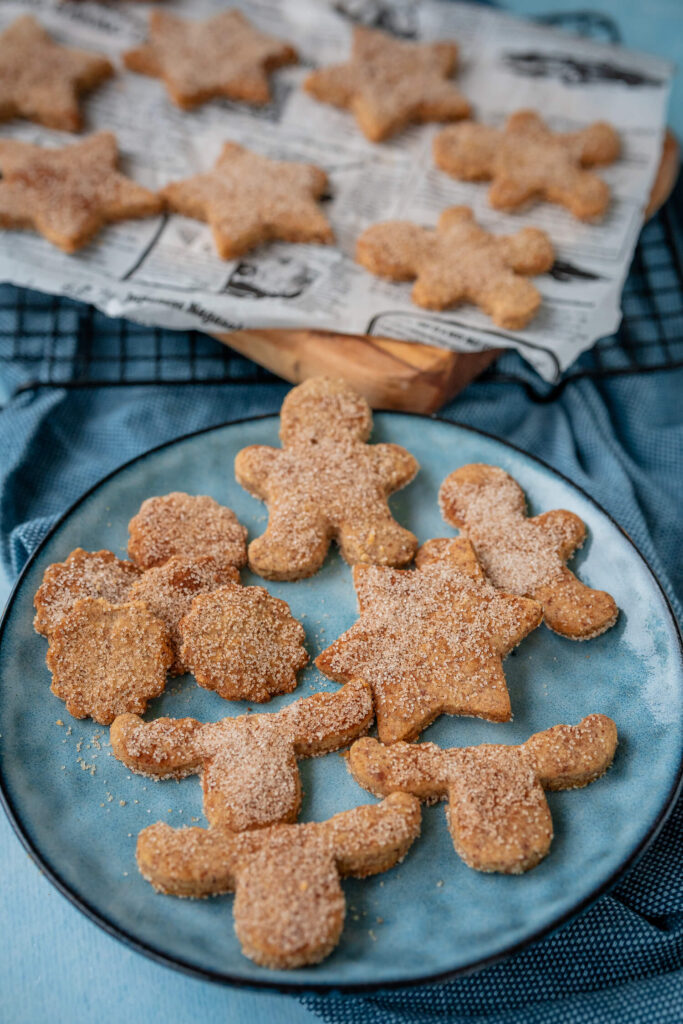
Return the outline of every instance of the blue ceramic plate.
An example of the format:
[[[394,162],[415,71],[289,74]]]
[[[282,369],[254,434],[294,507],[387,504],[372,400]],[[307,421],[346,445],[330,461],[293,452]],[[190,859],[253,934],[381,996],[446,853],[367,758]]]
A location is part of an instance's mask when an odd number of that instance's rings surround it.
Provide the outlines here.
[[[139,829],[160,819],[177,826],[203,820],[198,779],[155,783],[131,774],[109,754],[107,729],[71,718],[49,689],[44,639],[32,631],[32,598],[47,565],[61,560],[76,546],[125,552],[128,522],[145,497],[178,489],[210,495],[233,508],[254,537],[264,529],[264,507],[235,484],[234,455],[247,444],[277,444],[278,418],[270,417],[235,423],[186,437],[141,456],[100,483],[70,510],[36,552],[17,585],[3,622],[0,645],[0,760],[5,806],[25,846],[57,886],[100,925],[151,956],[204,977],[259,985],[358,988],[408,983],[457,973],[510,953],[568,918],[607,888],[654,836],[673,801],[680,776],[683,726],[683,676],[678,631],[661,588],[632,542],[592,500],[545,465],[491,437],[445,422],[396,414],[378,414],[373,439],[400,443],[414,453],[422,467],[415,481],[391,502],[396,516],[423,540],[454,533],[441,521],[436,498],[441,480],[457,466],[474,461],[499,464],[515,476],[528,494],[532,513],[564,506],[579,514],[588,524],[589,540],[575,562],[584,582],[611,590],[622,610],[616,628],[588,643],[573,643],[539,627],[505,663],[515,721],[503,725],[443,716],[424,735],[443,746],[518,741],[559,722],[574,723],[590,712],[604,712],[616,720],[621,740],[612,770],[585,790],[548,794],[556,831],[551,853],[536,869],[520,877],[485,875],[469,869],[454,853],[441,805],[424,810],[422,836],[399,867],[374,879],[344,882],[348,906],[346,926],[338,948],[323,964],[291,972],[267,971],[242,956],[232,927],[230,895],[206,901],[184,901],[156,894],[137,872],[133,853]],[[305,624],[312,658],[356,620],[356,602],[349,570],[335,551],[316,577],[297,583],[267,584]],[[317,820],[373,799],[352,780],[339,753],[300,763],[305,793],[301,820]],[[226,702],[183,676],[149,707],[149,715],[192,716],[209,721],[243,712],[247,705]],[[254,710],[275,710],[310,691],[335,688],[311,666],[303,673],[297,691]]]

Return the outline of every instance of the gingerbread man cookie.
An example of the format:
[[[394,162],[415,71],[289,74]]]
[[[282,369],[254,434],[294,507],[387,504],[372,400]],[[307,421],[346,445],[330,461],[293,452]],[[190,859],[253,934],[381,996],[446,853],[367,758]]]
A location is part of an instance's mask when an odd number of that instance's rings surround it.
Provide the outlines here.
[[[355,682],[334,693],[320,693],[296,701],[278,712],[239,716],[205,724],[191,718],[179,719],[160,718],[147,723],[134,714],[123,714],[111,726],[110,736],[113,754],[132,771],[156,778],[178,778],[193,774],[201,774],[205,815],[211,826],[240,831],[296,820],[301,806],[302,792],[297,760],[320,755],[344,747],[368,730],[374,715],[370,690],[363,682]]]
[[[78,96],[93,89],[101,82],[114,74],[114,69],[109,60],[100,55],[62,46],[56,43],[32,15],[24,15],[13,22],[0,36],[0,120],[22,117],[59,130],[75,132],[82,128]]]
[[[546,234],[539,229],[527,227],[510,236],[494,235],[477,225],[469,207],[451,207],[440,215],[436,230],[427,229],[408,221],[390,221],[374,225],[364,231],[357,241],[356,260],[373,273],[397,281],[415,280],[412,292],[412,300],[422,307],[440,310],[453,307],[467,301],[475,303],[501,327],[511,330],[523,329],[536,314],[541,304],[541,296],[537,289],[525,276],[544,273],[550,269],[554,260],[553,248]]]
[[[317,99],[352,111],[360,128],[370,141],[377,142],[397,133],[410,123],[434,121],[453,121],[470,115],[470,104],[450,79],[458,61],[458,48],[455,42],[416,43],[401,41],[380,31],[363,26],[355,26],[353,32],[352,55],[349,62],[314,71],[305,79],[304,88]]]
[[[283,449],[255,445],[242,450],[234,461],[237,482],[268,505],[269,521],[265,533],[249,545],[249,568],[268,579],[293,580],[313,575],[321,567],[332,539],[336,540],[347,563],[369,562],[399,566],[410,562],[418,545],[415,536],[395,522],[387,505],[388,496],[411,481],[418,468],[416,460],[402,447],[392,444],[366,444],[372,428],[372,413],[366,401],[342,381],[322,377],[312,378],[290,391],[282,405],[280,433]]]
[[[552,820],[544,791],[584,787],[602,775],[612,763],[617,744],[617,731],[614,722],[604,715],[592,714],[575,726],[559,725],[534,735],[519,747],[485,744],[476,747],[443,749],[432,743],[412,744],[398,743],[386,748],[370,737],[355,742],[349,755],[349,769],[360,785],[379,796],[397,792],[412,794],[427,802],[447,798],[447,819],[455,850],[468,866],[480,871],[518,874],[533,868],[548,854],[553,836]]]
[[[102,598],[82,598],[62,617],[50,634],[46,663],[53,675],[51,691],[66,702],[67,710],[76,718],[91,717],[101,725],[109,725],[117,715],[127,712],[143,713],[150,699],[161,694],[165,687],[167,671],[173,661],[173,653],[166,628],[139,600],[113,605]]]
[[[286,602],[273,597],[263,587],[244,587],[233,583],[195,597],[190,610],[179,623],[181,639],[180,659],[194,675],[199,686],[216,691],[223,699],[268,702],[274,695],[291,692],[297,685],[297,673],[310,660],[304,647],[305,633],[303,626],[293,617]]]
[[[213,169],[182,181],[169,183],[160,193],[172,211],[209,223],[218,253],[222,259],[233,259],[263,242],[277,240],[298,243],[330,244],[333,240],[332,228],[316,202],[327,191],[328,181],[325,172],[315,165],[270,159],[231,142],[225,144]]]
[[[227,10],[201,22],[185,20],[165,11],[152,11],[149,17],[149,40],[140,47],[124,54],[124,63],[130,70],[162,79],[173,102],[183,109],[191,109],[211,99],[220,97],[261,105],[271,100],[268,74],[280,67],[297,62],[297,53],[289,44],[257,30],[242,13],[236,10]]]
[[[246,528],[242,526],[234,512],[207,496],[193,496],[179,491],[165,495],[148,498],[142,504],[139,511],[130,521],[128,551],[130,558],[143,569],[161,566],[174,556],[187,559],[211,556],[222,563],[239,569],[246,564]]]
[[[34,229],[53,244],[69,254],[85,245],[107,223],[126,219],[148,217],[160,212],[162,204],[158,196],[117,171],[117,143],[114,134],[103,132],[63,148],[47,148],[8,138],[0,139],[0,227]]]
[[[469,181],[492,181],[488,200],[494,208],[508,211],[515,210],[531,200],[540,199],[563,206],[581,220],[599,220],[609,205],[610,191],[605,182],[588,168],[611,163],[619,157],[620,145],[618,134],[607,122],[597,122],[576,133],[553,133],[536,113],[530,110],[523,110],[510,115],[503,130],[471,122],[449,127],[438,134],[434,141],[434,156],[437,167],[458,178]]]
[[[387,743],[415,739],[439,714],[466,715],[497,721],[510,720],[510,702],[501,660],[542,620],[541,606],[535,601],[502,593],[487,583],[472,548],[466,540],[428,542],[418,551],[417,570],[397,570],[381,566],[355,566],[353,573],[361,618],[315,660],[321,672],[338,682],[363,678],[372,688],[380,740]]]
[[[414,797],[396,793],[376,805],[360,806],[319,823],[275,825],[260,831],[236,834],[228,830],[191,828],[175,830],[160,822],[145,829],[138,838],[137,859],[140,872],[157,890],[172,895],[196,898],[234,891],[234,926],[244,954],[263,967],[286,969],[316,963],[328,956],[339,941],[344,924],[345,901],[339,878],[350,876],[362,878],[388,870],[403,858],[420,831],[420,804]]]
[[[63,563],[54,563],[45,570],[42,582],[36,593],[34,600],[36,611],[34,627],[37,632],[47,637],[80,597],[101,597],[114,604],[122,603],[126,600],[134,583],[139,579],[140,570],[130,562],[118,559],[112,552],[105,550],[89,552],[77,547]]]
[[[517,482],[500,467],[471,463],[450,474],[441,485],[439,500],[442,513],[447,522],[460,528],[472,543],[487,576],[493,585],[510,592],[535,599],[542,605],[545,623],[554,631],[570,639],[585,640],[598,636],[615,624],[618,614],[616,603],[608,593],[588,588],[564,564],[587,537],[585,525],[579,517],[565,510],[555,510],[527,519],[525,495]]]
[[[129,599],[143,601],[153,615],[162,621],[167,628],[174,653],[174,661],[169,671],[171,675],[179,675],[188,671],[180,655],[181,640],[180,621],[190,612],[194,598],[201,594],[209,593],[229,583],[239,583],[239,573],[236,568],[210,556],[200,556],[193,559],[173,557],[163,564],[146,570],[130,589]]]

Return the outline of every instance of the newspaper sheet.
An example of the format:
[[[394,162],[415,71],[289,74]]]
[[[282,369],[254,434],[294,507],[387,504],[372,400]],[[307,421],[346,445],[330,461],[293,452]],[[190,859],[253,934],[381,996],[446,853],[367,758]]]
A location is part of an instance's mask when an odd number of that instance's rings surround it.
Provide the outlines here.
[[[93,303],[108,314],[162,326],[221,332],[244,327],[308,327],[420,340],[463,351],[502,346],[516,348],[546,380],[553,380],[598,338],[615,331],[620,319],[620,296],[660,157],[672,69],[666,62],[515,19],[486,7],[430,0],[231,0],[230,6],[242,6],[255,25],[296,45],[300,65],[279,70],[272,78],[273,100],[261,109],[227,101],[213,101],[188,114],[171,105],[161,81],[122,70],[120,54],[145,39],[148,5],[59,0],[5,0],[0,7],[0,29],[30,11],[62,42],[108,54],[121,71],[84,101],[88,131],[111,130],[118,136],[123,171],[151,189],[210,168],[224,141],[233,140],[273,158],[317,163],[330,175],[331,195],[324,205],[338,240],[336,246],[268,244],[233,262],[218,259],[207,225],[175,214],[111,225],[77,255],[65,255],[31,232],[0,231],[0,279]],[[487,204],[487,185],[460,182],[435,168],[430,151],[436,125],[415,126],[382,145],[366,142],[349,113],[318,102],[301,90],[301,81],[312,67],[347,59],[353,24],[359,21],[379,26],[409,40],[457,39],[462,51],[457,81],[481,122],[501,124],[509,112],[522,107],[538,108],[554,130],[572,131],[598,118],[611,121],[623,136],[623,158],[601,172],[614,194],[609,212],[599,226],[579,222],[559,207],[541,203],[513,216],[496,212]],[[507,233],[530,223],[548,231],[558,255],[553,271],[535,280],[544,298],[540,313],[524,331],[509,332],[496,328],[484,314],[469,304],[441,314],[418,309],[410,300],[410,285],[376,279],[353,261],[355,241],[362,229],[377,221],[401,217],[432,227],[445,206],[469,204],[483,227]],[[2,124],[1,133],[44,145],[65,145],[79,138],[18,120]],[[227,6],[216,0],[177,0],[172,10],[199,19]]]

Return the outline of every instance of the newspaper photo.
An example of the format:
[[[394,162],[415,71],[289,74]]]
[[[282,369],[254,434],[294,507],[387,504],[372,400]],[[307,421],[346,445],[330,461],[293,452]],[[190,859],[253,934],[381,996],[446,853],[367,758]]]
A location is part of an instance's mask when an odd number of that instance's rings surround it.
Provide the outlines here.
[[[415,340],[461,351],[507,346],[520,352],[547,382],[553,380],[599,338],[614,333],[620,322],[620,299],[662,150],[672,69],[668,62],[510,17],[488,7],[430,0],[235,0],[255,26],[294,45],[300,61],[271,75],[272,101],[262,107],[215,99],[188,113],[172,105],[162,81],[124,70],[120,54],[144,41],[150,4],[100,4],[84,0],[7,0],[0,5],[0,31],[22,14],[34,14],[57,41],[108,55],[118,72],[83,101],[86,132],[111,131],[117,136],[123,172],[151,190],[211,168],[225,141],[234,141],[271,158],[315,163],[327,171],[331,191],[322,204],[335,232],[335,245],[268,243],[233,261],[218,258],[208,224],[172,213],[112,224],[75,255],[65,254],[31,231],[0,231],[0,280],[92,303],[107,314],[158,326],[221,333],[243,328],[310,328]],[[623,141],[621,159],[598,171],[613,192],[610,207],[600,224],[583,223],[559,206],[539,202],[515,214],[501,214],[487,203],[488,184],[458,181],[434,166],[431,143],[441,124],[414,125],[383,144],[367,142],[350,113],[317,101],[300,87],[311,69],[348,59],[353,26],[360,21],[412,41],[454,39],[460,47],[460,65],[454,81],[471,102],[475,120],[501,126],[508,114],[521,108],[535,108],[555,131],[575,131],[598,119],[613,123]],[[503,331],[472,304],[437,313],[413,305],[410,283],[395,283],[373,276],[354,261],[355,242],[364,229],[380,220],[403,219],[433,228],[445,207],[469,205],[481,226],[493,232],[510,233],[530,224],[548,232],[557,256],[551,271],[533,280],[544,298],[539,313],[523,331]],[[1,125],[1,134],[47,146],[63,146],[83,138],[14,119]],[[177,0],[172,12],[195,20],[226,8],[217,0]]]

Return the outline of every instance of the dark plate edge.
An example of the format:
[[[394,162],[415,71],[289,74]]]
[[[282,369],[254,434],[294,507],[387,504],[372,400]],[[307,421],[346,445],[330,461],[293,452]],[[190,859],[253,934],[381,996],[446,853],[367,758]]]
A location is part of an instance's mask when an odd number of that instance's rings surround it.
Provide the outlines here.
[[[73,890],[44,858],[25,831],[19,814],[7,793],[0,765],[0,802],[18,839],[39,870],[63,896],[106,933],[157,963],[202,980],[248,988],[272,990],[288,994],[311,992],[320,994],[343,993],[366,994],[449,981],[473,973],[518,953],[570,921],[615,886],[625,873],[633,867],[659,834],[683,788],[683,749],[675,779],[657,817],[643,839],[607,879],[570,910],[525,938],[490,956],[452,970],[406,978],[391,982],[344,984],[298,982],[286,983],[265,979],[249,979],[206,969],[158,951],[110,921]],[[0,620],[0,644],[15,599],[31,566],[49,540],[76,509],[104,484],[129,467],[170,446],[210,432],[243,423],[276,418],[279,413],[267,413],[227,421],[184,434],[146,450],[111,471],[86,490],[56,521],[28,559],[14,585]],[[435,420],[493,440],[537,463],[575,489],[609,520],[628,542],[647,569],[662,597],[678,638],[679,652],[683,661],[683,636],[667,594],[646,558],[632,539],[608,511],[579,485],[545,461],[503,438],[460,422],[436,415],[428,417],[416,413],[393,412],[389,415]]]

